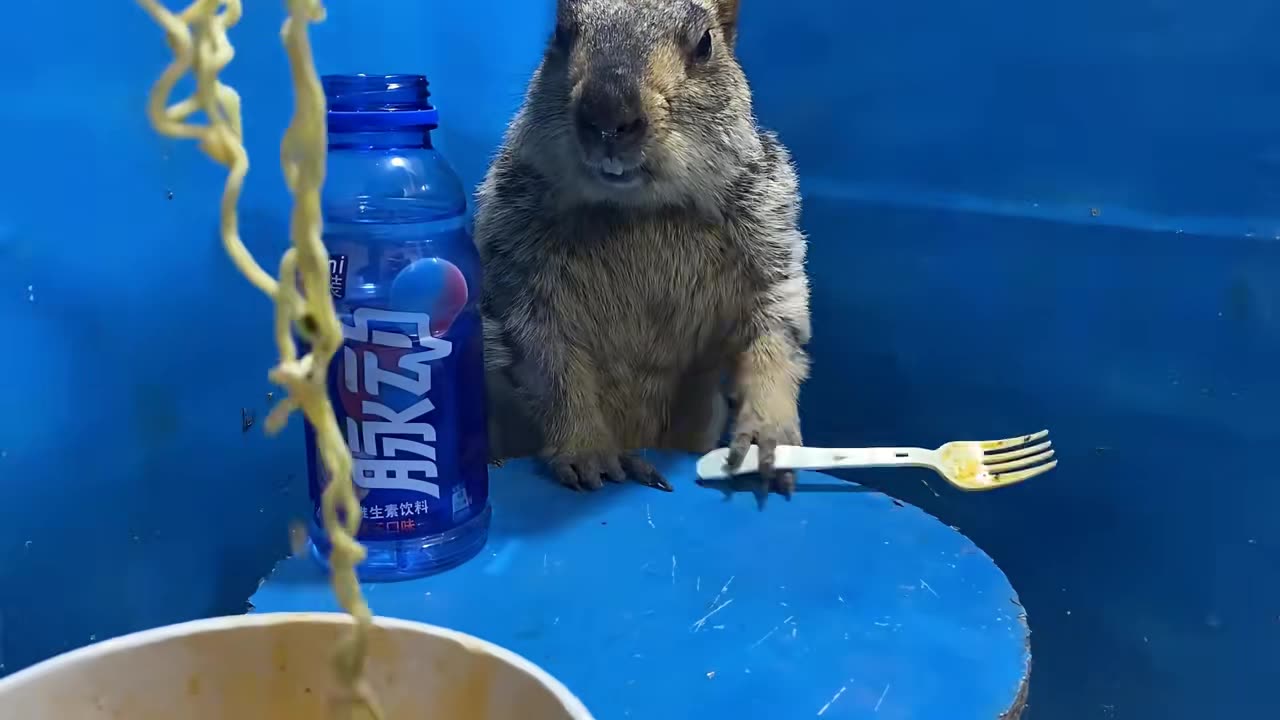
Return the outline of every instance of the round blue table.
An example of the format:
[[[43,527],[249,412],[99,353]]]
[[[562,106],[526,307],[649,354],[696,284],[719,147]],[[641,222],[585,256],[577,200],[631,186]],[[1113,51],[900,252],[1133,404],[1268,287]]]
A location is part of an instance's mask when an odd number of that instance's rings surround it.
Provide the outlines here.
[[[530,460],[513,461],[491,471],[493,526],[489,543],[479,556],[455,570],[420,580],[363,586],[374,613],[454,628],[505,646],[540,665],[576,692],[599,720],[780,718],[958,720],[1017,719],[1025,706],[1030,659],[1026,617],[1005,575],[967,538],[918,509],[823,474],[801,473],[793,502],[773,496],[762,513],[749,493],[732,495],[695,485],[692,456],[649,455],[677,489],[670,494],[635,485],[609,486],[596,494],[575,494],[556,485]],[[250,601],[256,612],[337,610],[326,579],[309,557],[284,559]]]

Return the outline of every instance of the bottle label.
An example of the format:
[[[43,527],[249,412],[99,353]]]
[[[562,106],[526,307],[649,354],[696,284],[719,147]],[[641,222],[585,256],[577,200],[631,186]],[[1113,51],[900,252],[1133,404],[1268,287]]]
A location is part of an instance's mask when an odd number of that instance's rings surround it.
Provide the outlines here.
[[[346,295],[347,271],[348,257],[343,254],[331,254],[329,258],[329,270],[331,295],[333,299],[338,300],[344,299]]]
[[[467,428],[459,420],[459,403],[466,400],[458,386],[459,364],[477,360],[455,350],[455,343],[432,332],[432,318],[426,313],[359,307],[343,320],[344,345],[334,357],[329,379],[335,413],[353,457],[353,480],[361,504],[362,524],[357,539],[375,541],[398,540],[445,532],[469,520],[487,504],[487,465],[464,447]],[[327,479],[308,427],[313,499],[318,500]],[[316,521],[320,522],[320,502],[316,502]]]

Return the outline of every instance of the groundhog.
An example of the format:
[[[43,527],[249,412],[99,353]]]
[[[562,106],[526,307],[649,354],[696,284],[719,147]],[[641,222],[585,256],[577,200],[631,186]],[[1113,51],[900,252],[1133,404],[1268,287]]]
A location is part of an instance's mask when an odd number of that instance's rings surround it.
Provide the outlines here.
[[[772,468],[776,445],[802,443],[796,397],[808,371],[809,310],[796,176],[789,154],[774,135],[756,126],[748,84],[734,52],[739,0],[559,0],[554,34],[478,194],[475,232],[485,271],[483,299],[494,458],[541,454],[561,484],[586,491],[627,478],[669,491],[669,483],[634,451],[655,447],[703,453],[717,446],[732,415],[730,467],[736,467],[751,444],[759,446],[761,491],[791,495],[795,476]]]

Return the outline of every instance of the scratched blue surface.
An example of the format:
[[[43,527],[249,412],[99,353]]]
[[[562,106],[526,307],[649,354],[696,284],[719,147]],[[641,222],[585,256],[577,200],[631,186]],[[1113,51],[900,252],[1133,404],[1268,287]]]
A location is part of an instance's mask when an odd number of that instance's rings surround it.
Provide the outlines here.
[[[678,490],[670,495],[635,486],[616,486],[594,495],[571,494],[537,473],[530,461],[511,462],[493,473],[494,535],[482,555],[453,572],[417,581],[364,586],[375,613],[457,628],[507,647],[543,666],[577,693],[600,720],[635,718],[869,718],[931,720],[993,720],[1011,707],[1027,672],[1027,635],[1013,589],[993,561],[964,536],[914,507],[825,475],[804,472],[794,502],[772,498],[766,512],[758,512],[750,496],[732,497],[693,484],[693,459],[670,455],[659,462]],[[284,560],[250,601],[258,612],[336,609],[328,583],[308,557]]]

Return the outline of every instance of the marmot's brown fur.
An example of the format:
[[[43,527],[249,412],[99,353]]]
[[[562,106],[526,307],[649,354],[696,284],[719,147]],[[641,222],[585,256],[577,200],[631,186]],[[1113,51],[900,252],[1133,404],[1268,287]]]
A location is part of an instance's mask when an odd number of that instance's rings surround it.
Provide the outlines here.
[[[555,35],[479,192],[476,237],[485,265],[484,315],[495,457],[542,453],[562,483],[583,490],[626,478],[669,489],[664,478],[632,452],[649,446],[701,452],[714,448],[725,425],[725,390],[732,408],[734,463],[753,442],[761,448],[762,478],[773,479],[773,447],[801,442],[796,396],[809,364],[803,348],[810,336],[804,237],[797,227],[799,199],[791,158],[773,134],[756,127],[748,85],[734,52],[738,0],[560,0]],[[781,472],[774,487],[789,495],[794,478]]]

